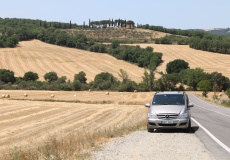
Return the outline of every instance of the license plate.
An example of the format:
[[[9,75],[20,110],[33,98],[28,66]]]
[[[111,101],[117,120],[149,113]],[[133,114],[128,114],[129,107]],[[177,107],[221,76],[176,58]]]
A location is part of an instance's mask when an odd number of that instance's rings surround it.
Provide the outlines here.
[[[161,121],[162,124],[173,124],[173,121]]]

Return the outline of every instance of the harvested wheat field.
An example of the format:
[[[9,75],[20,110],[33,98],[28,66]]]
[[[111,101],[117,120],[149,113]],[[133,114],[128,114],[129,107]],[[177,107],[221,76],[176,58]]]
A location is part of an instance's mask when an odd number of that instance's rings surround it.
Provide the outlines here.
[[[205,72],[210,72],[208,73],[214,72],[216,71],[221,73],[225,76],[229,78],[230,78],[230,55],[221,54],[192,49],[187,45],[169,45],[149,44],[137,44],[144,48],[148,46],[149,46],[153,47],[155,52],[159,52],[163,53],[163,57],[162,58],[163,62],[157,69],[158,72],[162,71],[164,74],[166,71],[166,67],[167,63],[176,59],[180,59],[184,60],[189,63],[190,68],[194,69],[194,68],[198,67],[204,69]],[[155,75],[158,76],[157,79],[161,75]]]
[[[137,66],[115,58],[107,54],[97,53],[76,49],[73,49],[45,43],[38,40],[34,40],[30,41],[23,41],[19,43],[18,47],[14,48],[0,48],[0,68],[4,69],[8,69],[14,72],[16,77],[23,77],[26,72],[31,71],[37,73],[39,76],[40,80],[44,80],[43,77],[45,74],[52,71],[57,73],[59,77],[64,76],[68,79],[72,81],[74,79],[74,75],[82,71],[86,72],[86,77],[88,82],[92,81],[96,75],[102,72],[108,72],[119,78],[118,74],[120,69],[126,70],[128,74],[132,80],[139,82],[142,80],[141,75],[143,77],[144,69]]]
[[[79,92],[71,91],[48,91],[2,90],[0,92],[1,95],[10,95],[10,98],[0,98],[0,131],[0,158],[7,159],[11,159],[18,156],[18,154],[23,155],[29,159],[45,159],[50,158],[60,155],[65,157],[68,159],[73,159],[72,156],[81,151],[95,146],[95,142],[100,144],[106,142],[111,138],[118,136],[124,136],[124,133],[119,134],[120,130],[128,129],[129,134],[132,130],[133,126],[145,127],[146,123],[148,109],[143,104],[150,102],[154,92],[122,92],[90,91],[83,91]],[[201,145],[200,141],[199,144],[193,143],[196,148]],[[191,92],[194,94],[201,95],[201,92]],[[179,134],[180,137],[187,135],[185,134]],[[105,138],[100,138],[101,134]],[[162,134],[158,135],[162,138]],[[81,158],[75,158],[76,159],[83,159]]]
[[[108,72],[112,74],[119,79],[120,78],[118,75],[120,69],[126,70],[128,74],[131,79],[137,82],[142,81],[142,77],[144,72],[144,69],[137,66],[121,60],[117,60],[117,59],[107,54],[96,53],[82,50],[63,47],[58,46],[45,43],[38,40],[34,40],[30,41],[26,41],[20,42],[18,48],[4,48],[0,49],[0,68],[4,69],[8,69],[14,71],[16,77],[23,77],[25,72],[31,71],[38,73],[40,80],[44,80],[43,78],[44,74],[53,71],[57,73],[59,77],[66,76],[68,80],[73,80],[75,74],[79,73],[81,71],[85,71],[88,83],[93,80],[96,75],[102,72]],[[189,48],[189,46],[185,45],[168,45],[146,44],[132,44],[135,45],[140,45],[141,47],[145,47],[149,46],[153,47],[155,52],[159,52],[163,53],[163,63],[157,68],[157,72],[161,71],[165,73],[167,63],[176,59],[182,59],[188,62],[191,68],[199,67],[203,69],[207,72],[214,72],[216,71],[221,73],[225,76],[230,78],[230,55],[227,55],[197,50]],[[160,78],[160,75],[156,73],[156,78]]]
[[[18,146],[26,147],[31,146],[35,147],[39,144],[43,142],[46,137],[56,134],[60,136],[65,135],[68,133],[78,132],[82,131],[87,132],[126,124],[127,123],[136,123],[139,121],[145,121],[147,112],[147,108],[143,106],[146,102],[150,102],[153,93],[126,93],[112,92],[108,95],[104,92],[70,92],[32,91],[19,91],[1,90],[1,94],[9,94],[11,98],[1,98],[0,101],[0,131],[1,129],[0,138],[0,153],[4,153],[3,150],[9,147]],[[51,98],[51,93],[55,96]],[[82,102],[80,103],[73,103],[75,102]],[[36,101],[30,101],[32,100],[38,100]]]

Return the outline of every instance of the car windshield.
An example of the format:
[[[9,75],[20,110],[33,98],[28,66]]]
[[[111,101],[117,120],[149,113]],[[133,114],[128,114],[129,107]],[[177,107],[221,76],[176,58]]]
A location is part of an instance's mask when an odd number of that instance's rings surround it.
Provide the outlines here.
[[[183,94],[157,94],[159,95],[155,95],[152,102],[152,105],[185,105],[185,101],[184,96]]]

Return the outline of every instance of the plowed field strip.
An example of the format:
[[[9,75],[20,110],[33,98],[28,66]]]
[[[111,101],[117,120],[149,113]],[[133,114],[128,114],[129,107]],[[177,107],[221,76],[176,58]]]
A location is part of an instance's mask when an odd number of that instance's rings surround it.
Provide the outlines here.
[[[59,74],[62,75],[68,74],[69,76],[73,77],[73,76],[76,71],[74,67],[70,67],[70,66],[74,66],[74,60],[76,59],[74,55],[70,52],[68,52],[65,48],[63,51],[63,48],[58,46],[56,47],[58,48],[53,48],[51,45],[51,47],[46,44],[43,45],[45,46],[41,45],[39,46],[44,48],[47,47],[47,50],[44,52],[47,52],[46,56],[45,54],[46,59],[52,60],[50,61],[52,62],[48,63],[49,65],[53,63],[52,68],[54,69],[52,70],[58,71]],[[55,55],[51,54],[49,54],[49,52],[55,52]]]
[[[44,122],[47,123],[59,120],[61,120],[72,115],[77,115],[83,113],[81,112],[86,112],[89,110],[87,109],[74,109],[66,108],[64,109],[60,107],[49,107],[41,108],[40,106],[39,110],[40,109],[39,111],[35,111],[31,113],[21,113],[22,116],[16,117],[18,118],[13,118],[14,123],[11,122],[13,120],[9,118],[5,120],[2,120],[2,122],[10,122],[11,124],[12,125],[19,125],[25,122],[26,122],[27,126],[28,124],[33,123],[39,123],[39,124]],[[25,116],[22,115],[27,115]],[[14,117],[13,115],[12,117]],[[28,122],[29,120],[29,123]]]
[[[8,61],[9,53],[11,52],[3,52],[3,63],[5,67],[4,69],[12,69],[11,66]]]
[[[26,138],[30,138],[34,136],[38,136],[39,133],[44,131],[55,132],[55,130],[59,130],[60,131],[63,125],[70,124],[71,122],[72,121],[77,119],[76,116],[78,116],[78,118],[83,118],[84,116],[88,116],[93,113],[91,112],[86,111],[84,112],[80,112],[80,113],[76,115],[72,115],[67,118],[63,119],[60,119],[60,118],[50,122],[45,122],[45,121],[37,123],[37,122],[21,124],[5,131],[7,133],[13,133],[9,135],[7,135],[7,138],[9,138],[15,137],[25,134],[29,137],[24,137]],[[39,135],[42,136],[48,136],[45,134],[43,135]],[[4,135],[4,133],[1,133],[0,135]]]
[[[94,118],[92,123],[90,119],[89,122],[86,123],[86,126],[93,126],[88,129],[90,130],[98,129],[100,128],[104,128],[105,126],[109,127],[116,126],[114,125],[119,123],[121,124],[125,123],[121,120],[123,120],[124,113],[125,113],[129,110],[131,109],[129,108],[123,107],[125,108],[119,109],[114,108],[112,112],[108,112],[103,114],[103,116],[100,116],[95,122]],[[124,117],[124,119],[126,118],[128,117]],[[93,125],[90,124],[95,124]]]
[[[45,56],[45,57],[41,59],[42,64],[46,67],[44,67],[46,70],[46,74],[48,72],[55,71],[52,69],[52,65],[54,64],[51,64],[49,59]],[[32,52],[29,52],[30,56],[30,58],[31,62],[32,62],[35,63],[36,63],[37,59],[37,56],[39,55],[33,55],[36,53]],[[36,67],[38,66],[35,66],[31,63],[30,64],[30,66],[34,69],[32,70],[36,70]],[[44,72],[43,76],[45,74]]]
[[[1,108],[1,114],[0,112],[1,117],[0,124],[2,119],[7,119],[9,118],[5,116],[11,115],[9,116],[17,116],[14,114],[20,113],[20,117],[22,112],[25,114],[28,114],[27,112],[25,113],[25,111],[29,111],[33,112],[37,110],[34,109],[40,109],[40,107],[33,107],[27,108],[29,107],[23,107],[19,109],[20,108],[13,108],[10,110],[6,110],[4,113],[4,109],[3,111],[1,106],[0,110]]]
[[[14,65],[15,66],[16,66],[18,70],[17,73],[20,75],[24,75],[24,73],[26,73],[28,71],[25,66],[25,64],[21,61],[19,53],[17,50],[14,50],[14,52],[12,52],[11,57],[12,62]]]
[[[129,122],[129,118],[134,116],[133,114],[137,111],[135,110],[131,110],[130,112],[130,109],[122,110],[124,109],[120,110],[122,112],[117,112],[116,117],[118,117],[114,120],[110,121],[110,125],[113,126],[117,126],[125,124],[128,122]]]
[[[6,62],[6,57],[5,57],[8,52],[4,51],[1,55],[0,53],[1,61],[1,65],[0,63],[1,68],[8,69],[8,64]]]
[[[44,52],[47,54],[43,55],[44,59],[43,60],[43,64],[45,64],[46,68],[48,68],[50,69],[46,71],[53,71],[58,72],[59,76],[68,74],[68,77],[73,77],[76,71],[74,67],[70,67],[70,66],[74,66],[74,61],[75,57],[73,56],[74,55],[65,51],[62,51],[61,47],[57,47],[58,49],[59,50],[53,49],[52,49],[48,47],[48,50]],[[49,54],[49,49],[51,53],[52,52],[55,52],[55,55]],[[40,47],[45,47],[45,44],[44,46],[40,45]],[[38,56],[36,55],[35,55],[33,56]]]
[[[59,76],[66,75],[68,75],[68,77],[73,77],[75,73],[76,75],[77,73],[74,69],[73,71],[74,67],[72,67],[73,65],[68,62],[57,62],[57,60],[55,59],[51,59],[51,63],[49,64],[52,64],[52,70],[53,70],[59,73]],[[73,80],[72,78],[71,81]]]
[[[59,109],[57,108],[50,108],[52,109],[43,110],[36,113],[28,114],[30,115],[24,115],[19,117],[7,119],[5,120],[1,120],[0,122],[1,124],[4,123],[16,121],[24,119],[35,116],[44,114],[45,113],[53,111]],[[12,117],[10,116],[9,116],[7,117]],[[20,115],[19,113],[18,115]]]
[[[0,104],[0,111],[1,109],[0,115],[5,113],[8,112],[15,111],[19,109],[29,108],[26,106],[22,106],[24,105],[18,106],[17,105],[17,109],[15,106],[4,102],[5,103]]]
[[[74,114],[67,118],[63,119],[58,118],[58,119],[55,120],[50,122],[44,121],[37,123],[30,123],[28,124],[26,123],[22,125],[15,126],[12,128],[4,132],[8,133],[9,134],[5,137],[1,137],[0,142],[0,146],[5,144],[10,145],[10,141],[13,144],[15,141],[16,140],[24,141],[28,139],[33,139],[33,137],[39,139],[42,137],[46,137],[48,133],[53,133],[57,131],[55,130],[61,130],[62,125],[64,125],[68,124],[75,119],[80,118],[82,118],[86,116],[89,116],[94,111],[88,112],[90,111],[81,112],[80,110],[79,114],[74,115]],[[25,134],[26,136],[26,137],[24,136]],[[45,131],[46,133],[43,132]]]
[[[24,99],[23,93],[28,92],[28,99],[46,99],[50,98],[50,94],[55,94],[54,100],[69,100],[77,98],[82,101],[104,101],[108,100],[113,102],[113,104],[90,104],[78,103],[56,102],[30,101],[22,100],[0,99],[0,122],[0,151],[5,147],[9,147],[14,145],[19,146],[28,146],[32,143],[35,146],[43,142],[44,138],[47,138],[47,136],[55,134],[64,136],[69,133],[88,132],[95,130],[99,130],[107,128],[112,128],[116,126],[121,126],[136,122],[141,119],[145,120],[147,110],[144,106],[132,105],[119,105],[116,103],[123,99],[124,101],[131,102],[147,99],[150,94],[152,97],[152,93],[124,93],[124,95],[118,92],[113,92],[109,95],[106,95],[105,92],[94,92],[96,91],[88,92],[80,92],[52,91],[19,91],[1,90],[2,93],[6,94],[10,94],[12,98],[21,97]],[[73,96],[75,93],[77,96]]]
[[[43,60],[42,62],[40,57],[43,55],[37,55],[33,53],[35,52],[27,51],[25,55],[25,59],[26,59],[28,64],[28,68],[30,68],[30,70],[39,74],[45,75],[42,73],[47,73],[47,67],[44,65]],[[45,58],[46,57],[42,58],[45,59]],[[40,77],[39,77],[40,79],[42,78]],[[42,52],[41,54],[43,54]]]
[[[7,63],[9,63],[12,68],[11,70],[15,71],[16,75],[21,75],[22,73],[21,68],[20,70],[20,66],[18,66],[18,65],[15,61],[15,56],[14,51],[15,51],[14,49],[12,53],[11,51],[8,55]]]

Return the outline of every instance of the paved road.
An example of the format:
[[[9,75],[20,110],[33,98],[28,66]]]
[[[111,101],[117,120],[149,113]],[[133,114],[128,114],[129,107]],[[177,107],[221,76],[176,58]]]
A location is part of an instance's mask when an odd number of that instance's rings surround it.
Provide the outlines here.
[[[211,151],[214,155],[217,160],[230,160],[230,109],[213,105],[202,100],[198,98],[195,95],[191,94],[189,95],[190,101],[194,104],[194,108],[191,109],[192,117],[195,121],[192,122],[192,126],[195,133],[205,145],[207,149]],[[214,139],[209,136],[205,130],[206,129],[213,135]],[[194,122],[197,121],[201,126]],[[215,142],[217,141],[221,141],[219,143]],[[203,126],[204,128],[201,127]]]

